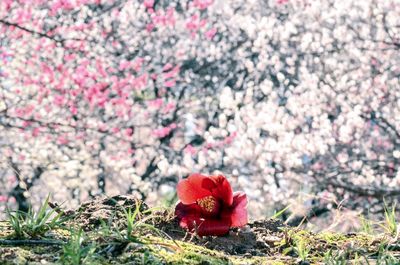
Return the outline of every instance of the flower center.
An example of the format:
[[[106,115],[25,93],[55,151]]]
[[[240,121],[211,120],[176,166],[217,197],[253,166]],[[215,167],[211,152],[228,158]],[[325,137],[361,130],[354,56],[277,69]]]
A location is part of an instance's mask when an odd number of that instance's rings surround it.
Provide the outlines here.
[[[197,203],[205,214],[209,215],[213,215],[218,213],[219,207],[220,205],[218,201],[212,196],[208,196],[201,199],[197,200]]]

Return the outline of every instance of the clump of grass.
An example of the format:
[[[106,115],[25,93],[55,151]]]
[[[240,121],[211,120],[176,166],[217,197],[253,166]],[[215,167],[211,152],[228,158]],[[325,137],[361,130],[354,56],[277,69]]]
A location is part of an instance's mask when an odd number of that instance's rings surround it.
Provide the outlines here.
[[[24,219],[21,212],[17,211],[15,212],[11,212],[7,207],[6,212],[7,216],[9,225],[10,225],[14,232],[14,236],[18,238],[19,238],[23,237],[24,233],[23,226]]]
[[[398,238],[399,228],[398,224],[396,220],[396,203],[395,203],[390,207],[388,206],[386,202],[384,202],[384,209],[385,219],[383,224],[381,224],[381,226],[385,231],[387,233],[394,237]]]
[[[395,264],[400,264],[400,260],[396,257],[395,257],[391,251],[389,251],[389,246],[386,244],[388,243],[381,243],[379,246],[377,254],[376,264],[388,265]]]
[[[121,239],[133,242],[140,243],[144,243],[145,239],[145,234],[146,232],[154,234],[161,237],[169,237],[168,235],[155,227],[155,226],[148,223],[152,218],[157,218],[157,216],[150,214],[143,218],[139,218],[140,214],[140,209],[141,207],[140,202],[137,202],[134,209],[130,208],[126,209],[123,206],[122,209],[126,222],[126,228],[124,232],[119,234]],[[143,213],[152,213],[148,210]]]
[[[143,223],[139,221],[136,221],[136,219],[139,213],[140,209],[140,205],[138,202],[134,211],[133,212],[131,208],[130,207],[127,211],[124,207],[123,210],[125,215],[127,228],[126,229],[126,239],[130,241],[137,241],[137,237],[134,235],[137,230],[141,228],[141,226]]]
[[[360,253],[359,250],[335,250],[329,249],[326,253],[323,258],[323,264],[330,265],[343,265],[350,264],[349,262],[351,259],[351,264],[357,265],[370,264],[367,256],[365,256],[365,253]]]
[[[87,235],[83,232],[82,228],[78,229],[73,228],[70,232],[71,232],[70,238],[68,242],[63,247],[63,252],[61,257],[61,261],[63,264],[76,265],[84,264],[88,264],[92,263],[95,259],[96,243],[92,242],[89,244],[85,245],[85,243],[88,239]]]
[[[309,254],[310,250],[307,245],[307,243],[305,239],[301,237],[298,237],[295,241],[295,245],[293,248],[294,252],[298,255],[299,259],[303,262],[307,261]]]
[[[374,234],[374,231],[373,222],[365,217],[364,216],[360,216],[361,232],[362,232],[366,234],[370,235]]]
[[[347,260],[346,255],[342,255],[344,254],[338,251],[332,251],[332,249],[328,250],[330,251],[327,251],[323,258],[324,264],[329,265],[345,265],[347,264]]]
[[[48,204],[50,195],[49,195],[36,213],[31,207],[30,207],[27,213],[19,211],[10,211],[8,208],[6,211],[8,218],[8,222],[12,228],[14,232],[14,236],[18,238],[33,238],[42,237],[49,231],[63,226],[63,225],[67,220],[68,218],[63,217],[61,213],[56,213],[56,209],[49,209]]]
[[[156,208],[153,208],[141,211],[141,204],[138,200],[135,206],[126,208],[121,206],[117,211],[122,211],[122,222],[115,223],[111,220],[115,219],[113,214],[108,221],[100,220],[101,225],[97,232],[96,237],[100,236],[101,242],[107,242],[104,244],[100,244],[99,247],[103,248],[102,252],[114,252],[123,249],[133,242],[133,245],[147,247],[154,245],[162,246],[172,250],[176,250],[180,248],[174,240],[167,234],[151,224],[154,219],[160,219]],[[142,258],[146,259],[145,254]]]
[[[284,234],[283,240],[276,244],[277,247],[280,248],[284,247],[282,254],[286,255],[290,253],[297,255],[301,263],[307,264],[307,262],[310,256],[311,247],[310,242],[308,239],[309,234],[307,232],[298,230],[293,230],[289,228],[283,229],[282,230]]]

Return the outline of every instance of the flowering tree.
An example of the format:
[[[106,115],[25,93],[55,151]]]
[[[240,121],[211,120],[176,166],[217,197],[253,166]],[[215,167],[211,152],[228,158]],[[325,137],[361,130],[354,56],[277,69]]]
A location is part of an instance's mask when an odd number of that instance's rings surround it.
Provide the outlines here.
[[[379,202],[383,196],[398,196],[400,176],[396,167],[400,158],[399,84],[400,38],[398,20],[400,5],[394,1],[302,1],[298,0],[240,1],[215,1],[209,0],[175,1],[92,0],[16,1],[0,2],[1,78],[0,110],[2,174],[0,190],[4,200],[15,198],[21,208],[26,208],[26,197],[34,195],[43,197],[50,190],[59,201],[69,199],[73,205],[86,198],[102,193],[135,193],[151,198],[154,192],[177,182],[179,178],[193,172],[224,171],[234,186],[241,186],[255,203],[249,206],[265,210],[298,195],[299,191],[349,200],[348,205],[354,208]]]
[[[206,71],[212,71],[213,61],[205,71],[206,54],[198,57],[198,61],[192,58],[210,43],[216,32],[204,11],[211,3],[206,2],[178,3],[169,5],[147,1],[141,4],[134,1],[23,1],[4,1],[1,7],[2,52],[3,68],[1,125],[6,128],[4,137],[3,156],[6,167],[14,172],[5,185],[15,186],[11,194],[19,200],[20,206],[24,203],[20,193],[26,189],[47,187],[51,190],[58,190],[57,194],[70,193],[73,198],[80,198],[83,191],[91,196],[106,192],[138,192],[145,196],[149,187],[177,179],[177,173],[184,174],[177,166],[169,168],[169,164],[182,164],[183,152],[193,153],[194,145],[200,145],[206,141],[191,128],[185,128],[185,114],[200,108],[208,99],[194,100],[195,94],[213,95],[212,89],[207,90],[195,80]]]

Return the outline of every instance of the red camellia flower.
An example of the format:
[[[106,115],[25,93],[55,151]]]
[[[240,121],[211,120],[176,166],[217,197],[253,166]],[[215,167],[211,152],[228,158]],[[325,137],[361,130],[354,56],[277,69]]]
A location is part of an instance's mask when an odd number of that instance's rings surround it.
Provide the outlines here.
[[[177,189],[178,198],[180,200],[175,209],[175,213],[180,223],[180,226],[192,232],[196,232],[199,236],[212,235],[218,236],[226,234],[231,227],[241,227],[247,224],[248,220],[247,213],[247,200],[246,195],[242,192],[237,192],[233,193],[230,185],[226,178],[222,175],[214,176],[206,176],[199,174],[192,174],[186,179],[181,180],[178,184]]]

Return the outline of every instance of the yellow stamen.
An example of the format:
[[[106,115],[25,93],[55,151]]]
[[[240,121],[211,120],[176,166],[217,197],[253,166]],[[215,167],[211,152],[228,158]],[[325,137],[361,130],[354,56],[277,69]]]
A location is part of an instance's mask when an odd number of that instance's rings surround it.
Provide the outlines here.
[[[212,196],[208,196],[198,200],[197,202],[200,207],[205,211],[210,212],[210,213],[214,211],[217,203],[215,198]]]

